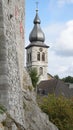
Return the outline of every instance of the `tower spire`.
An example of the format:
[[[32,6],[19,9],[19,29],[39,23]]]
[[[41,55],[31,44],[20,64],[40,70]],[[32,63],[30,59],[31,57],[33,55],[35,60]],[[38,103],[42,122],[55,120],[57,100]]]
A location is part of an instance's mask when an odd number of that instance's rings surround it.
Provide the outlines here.
[[[37,0],[36,5],[36,12],[38,12],[38,6],[39,2]]]
[[[41,21],[40,20],[39,16],[38,15],[38,2],[36,2],[36,14],[33,22],[34,24],[34,26],[29,36],[29,40],[32,44],[32,42],[37,42],[38,41],[44,44],[45,38],[44,32],[42,30],[40,26]]]

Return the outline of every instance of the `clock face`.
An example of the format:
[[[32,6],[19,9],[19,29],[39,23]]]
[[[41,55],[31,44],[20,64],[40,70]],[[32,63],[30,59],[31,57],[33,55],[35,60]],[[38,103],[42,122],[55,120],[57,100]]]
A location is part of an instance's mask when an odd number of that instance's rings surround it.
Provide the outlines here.
[[[41,47],[39,49],[41,53],[43,50],[43,48]]]

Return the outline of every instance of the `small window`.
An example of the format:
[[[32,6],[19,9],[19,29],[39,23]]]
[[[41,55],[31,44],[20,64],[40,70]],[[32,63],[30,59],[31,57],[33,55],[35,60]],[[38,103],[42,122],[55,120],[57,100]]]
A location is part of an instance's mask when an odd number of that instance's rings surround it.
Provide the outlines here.
[[[38,52],[37,56],[37,60],[40,61],[40,52]]]
[[[32,60],[31,53],[30,54],[30,62]]]
[[[43,51],[42,56],[42,61],[45,61],[45,53]]]
[[[43,73],[43,68],[41,66],[39,69],[39,75],[42,75]]]
[[[27,62],[29,62],[29,52],[27,55]]]
[[[42,94],[45,95],[46,94],[45,90],[42,90]]]

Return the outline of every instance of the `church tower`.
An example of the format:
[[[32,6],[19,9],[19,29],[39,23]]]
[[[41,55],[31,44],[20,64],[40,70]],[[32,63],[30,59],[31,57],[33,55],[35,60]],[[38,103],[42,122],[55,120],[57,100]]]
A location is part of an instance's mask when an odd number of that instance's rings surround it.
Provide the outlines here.
[[[30,43],[26,48],[27,52],[26,50],[27,61],[26,59],[26,65],[28,72],[32,67],[33,69],[33,67],[37,69],[38,74],[40,77],[40,81],[43,80],[47,80],[47,76],[48,62],[48,50],[49,46],[48,46],[44,43],[45,41],[45,36],[40,26],[41,21],[40,20],[39,16],[38,15],[38,9],[36,9],[36,15],[33,22],[34,24],[34,26],[29,36],[29,39]]]

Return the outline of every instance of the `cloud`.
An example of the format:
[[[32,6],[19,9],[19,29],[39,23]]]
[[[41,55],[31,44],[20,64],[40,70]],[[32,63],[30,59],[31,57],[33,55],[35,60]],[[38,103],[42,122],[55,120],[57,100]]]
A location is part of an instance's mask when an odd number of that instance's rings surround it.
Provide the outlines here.
[[[59,75],[60,78],[62,78],[70,75],[73,76],[73,57],[60,57],[60,56],[55,54],[54,52],[49,49],[48,52],[49,53],[48,58],[48,62],[49,60],[48,65],[48,72],[52,74],[53,75],[57,75],[55,74]]]
[[[46,37],[46,44],[47,42],[49,46],[50,44],[50,49],[56,53],[57,55],[64,56],[73,56],[73,20],[70,20],[70,21],[63,23],[61,23],[51,24],[43,29]]]
[[[52,45],[53,44],[55,47],[55,42],[57,37],[59,37],[59,33],[61,32],[64,27],[65,26],[61,23],[53,23],[55,24],[51,24],[43,29],[44,31],[46,39],[45,37],[46,41],[46,43],[47,43]],[[51,43],[52,43],[52,44],[51,44]]]
[[[61,7],[65,4],[65,0],[58,0],[57,2],[59,7]]]
[[[56,53],[57,54],[64,56],[73,56],[73,20],[69,21],[68,22],[64,24],[64,26],[63,30],[61,30],[60,34],[59,32],[59,37],[57,37],[55,46],[54,50]]]
[[[67,66],[63,65],[65,66],[60,66],[59,70],[60,69],[58,72],[61,77],[65,77],[66,75],[66,77],[69,76],[73,76],[73,63],[68,64]],[[63,75],[64,75],[65,76],[63,76]]]
[[[48,72],[52,74],[53,75],[54,75],[58,74],[60,77],[61,78],[69,75],[73,76],[73,20],[71,20],[64,23],[61,23],[51,24],[43,29],[45,33],[46,39],[46,44],[47,42],[49,46],[50,44],[50,48],[48,50],[48,62],[49,60],[48,65]]]
[[[73,61],[72,64],[69,66],[68,67],[66,71],[67,74],[69,74],[69,73],[73,75]]]
[[[62,7],[66,4],[73,4],[73,0],[57,0],[57,3],[59,7]]]

